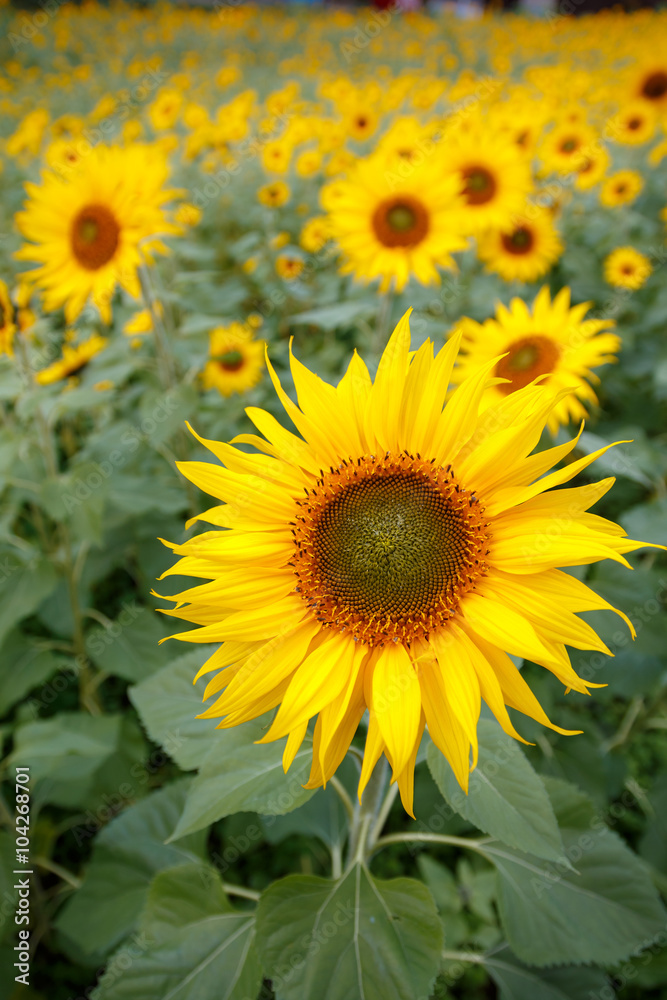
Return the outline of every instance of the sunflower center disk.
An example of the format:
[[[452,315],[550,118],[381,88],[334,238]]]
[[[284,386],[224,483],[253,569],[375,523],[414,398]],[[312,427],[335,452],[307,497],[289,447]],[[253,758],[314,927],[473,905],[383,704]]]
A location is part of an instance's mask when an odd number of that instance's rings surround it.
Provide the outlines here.
[[[497,388],[501,393],[508,394],[528,385],[540,375],[550,374],[555,370],[560,354],[559,346],[550,339],[539,335],[518,339],[508,349],[508,354],[498,362],[494,372],[496,377],[510,379],[509,383],[499,384]]]
[[[648,76],[643,85],[642,90],[643,96],[650,100],[658,100],[667,94],[667,72],[658,71]]]
[[[488,538],[482,507],[471,493],[461,488],[450,471],[404,454],[395,459],[364,458],[327,473],[303,501],[295,525],[296,558],[293,562],[301,595],[325,625],[352,633],[355,639],[374,645],[396,638],[407,642],[446,622],[457,610],[462,595],[474,586],[476,579],[484,572]]]
[[[510,254],[519,255],[529,253],[533,247],[534,241],[534,237],[532,231],[526,227],[519,227],[510,234],[501,236],[501,238],[504,249]]]
[[[79,264],[88,270],[96,270],[108,263],[113,257],[118,247],[120,232],[120,228],[116,219],[110,210],[105,205],[88,205],[81,210],[73,221],[70,234],[72,251]]]
[[[241,369],[244,363],[244,356],[239,350],[231,350],[211,359],[217,362],[224,371],[229,372],[235,372]]]
[[[485,204],[491,200],[496,192],[497,185],[495,179],[488,170],[483,167],[470,167],[463,171],[463,180],[464,184],[463,191],[464,196],[468,204],[473,205],[480,205]]]
[[[429,217],[426,209],[417,199],[403,194],[400,198],[387,199],[379,204],[373,215],[372,225],[379,242],[388,247],[409,247],[414,246],[421,242],[428,233],[429,227]]]

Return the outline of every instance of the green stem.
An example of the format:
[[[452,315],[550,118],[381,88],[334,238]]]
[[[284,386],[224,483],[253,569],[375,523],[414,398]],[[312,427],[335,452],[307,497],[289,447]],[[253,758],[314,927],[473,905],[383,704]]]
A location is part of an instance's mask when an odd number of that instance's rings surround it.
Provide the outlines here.
[[[334,775],[329,779],[330,783],[338,795],[345,809],[350,824],[353,824],[355,819],[355,809],[351,799],[347,792],[347,791],[338,778]]]
[[[369,841],[369,846],[372,847],[377,841],[385,824],[399,790],[397,782],[390,786],[387,792],[378,814],[377,819],[371,831]]]
[[[376,765],[370,777],[359,806],[355,811],[355,818],[350,832],[347,871],[355,864],[365,862],[369,849],[368,840],[369,832],[375,825],[384,795],[388,769],[387,759],[382,758]]]
[[[379,361],[389,336],[391,316],[393,301],[393,290],[390,289],[381,296],[376,322],[374,352]]]
[[[167,390],[174,385],[173,361],[171,356],[167,334],[160,311],[157,307],[157,301],[153,294],[149,271],[145,265],[141,265],[138,270],[143,299],[152,319],[156,354],[161,381]]]
[[[222,887],[224,891],[227,895],[234,895],[256,901],[260,901],[261,893],[255,891],[245,887],[223,882]]]
[[[378,839],[373,846],[373,851],[377,851],[390,844],[399,843],[421,842],[446,844],[474,850],[484,854],[483,845],[488,841],[482,840],[476,840],[449,835],[422,832],[424,833],[414,832],[416,833],[399,833],[389,834]]]
[[[485,956],[477,953],[462,952],[456,951],[443,950],[441,953],[441,958],[450,961],[457,961],[478,964],[484,964],[485,960]]]

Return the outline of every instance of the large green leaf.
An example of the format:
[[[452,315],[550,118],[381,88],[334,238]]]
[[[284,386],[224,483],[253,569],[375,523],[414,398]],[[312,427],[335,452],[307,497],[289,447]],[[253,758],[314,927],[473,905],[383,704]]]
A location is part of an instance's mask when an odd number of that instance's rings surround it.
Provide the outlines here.
[[[511,846],[550,860],[556,860],[563,857],[563,847],[556,820],[544,785],[525,757],[516,741],[505,735],[497,724],[488,720],[481,720],[478,725],[479,757],[477,767],[471,774],[468,795],[462,791],[447,760],[434,744],[429,745],[427,753],[428,764],[434,779],[447,802],[466,819],[485,832]]]
[[[314,791],[302,787],[309,774],[312,752],[311,742],[307,739],[297,753],[288,773],[284,774],[282,762],[284,741],[258,745],[254,743],[266,733],[266,719],[257,719],[227,731],[224,740],[216,741],[193,783],[183,813],[173,836],[178,837],[208,826],[219,819],[237,812],[248,811],[268,815],[282,815],[298,807],[313,795]]]
[[[551,969],[537,969],[528,967],[520,962],[508,949],[506,948],[485,957],[484,965],[500,990],[500,1000],[591,1000],[591,997],[604,996],[601,991],[608,988],[608,980],[604,973],[598,969],[568,966]]]
[[[130,689],[129,694],[151,739],[164,747],[183,770],[198,768],[213,747],[216,740],[224,736],[226,731],[216,729],[214,721],[195,718],[203,711],[202,697],[209,678],[203,677],[194,685],[193,680],[202,664],[215,647],[203,646],[180,656],[154,674]]]
[[[86,649],[98,667],[108,673],[132,681],[139,681],[152,674],[168,661],[169,655],[159,643],[172,630],[169,623],[134,601],[127,601],[123,607],[116,620],[106,627],[97,627],[91,630],[86,637]]]
[[[39,719],[21,726],[16,732],[13,753],[10,758],[10,764],[30,766],[35,795],[42,800],[65,807],[83,806],[92,792],[96,773],[114,753],[119,745],[123,719],[121,715],[94,717],[83,713],[63,712],[49,719]]]
[[[18,896],[18,892],[14,885],[19,877],[14,874],[14,869],[20,869],[21,865],[16,862],[16,836],[4,831],[0,831],[0,899],[2,906],[0,910],[0,940],[15,938],[17,926],[14,922],[14,912]],[[6,918],[11,915],[11,920]]]
[[[155,945],[143,935],[139,935],[137,944],[121,949],[112,959],[95,992],[96,1000],[255,1000],[261,984],[261,970],[254,951],[254,921],[252,915],[239,912],[209,916],[180,928]]]
[[[290,876],[270,886],[263,895],[257,911],[258,949],[278,1000],[412,1000],[416,997],[427,996],[438,971],[443,932],[433,901],[425,886],[411,879],[380,881],[373,878],[365,867],[356,865],[337,882],[309,876]]]
[[[511,948],[522,961],[538,966],[572,963],[590,963],[609,964],[624,960],[634,951],[641,948],[664,928],[667,915],[642,863],[617,836],[599,823],[586,830],[562,830],[566,856],[575,870],[500,845],[488,844],[482,849],[498,870],[498,902],[503,926]]]
[[[158,873],[151,883],[138,934],[114,955],[100,981],[96,1000],[249,1000],[255,1000],[260,987],[262,976],[254,945],[254,914],[234,910],[224,894],[218,873],[206,863],[187,862]]]
[[[0,652],[0,716],[4,715],[13,705],[22,700],[29,691],[43,684],[64,665],[64,660],[35,640],[29,638],[16,629],[8,634]],[[66,680],[64,684],[41,692],[41,700],[47,704],[56,699],[59,690],[67,686]]]
[[[154,875],[163,869],[195,861],[203,848],[203,838],[190,838],[178,844],[164,844],[165,840],[174,827],[183,805],[188,783],[186,778],[155,793],[123,812],[99,832],[82,887],[68,900],[56,920],[56,927],[86,955],[96,958],[107,953],[132,931],[146,902],[149,886]],[[75,839],[81,844],[96,833],[95,824],[91,824],[74,830]]]
[[[0,554],[0,644],[4,641],[6,635],[22,620],[34,612],[55,587],[57,582],[57,576],[52,562],[46,558],[25,563],[13,551],[5,551]]]

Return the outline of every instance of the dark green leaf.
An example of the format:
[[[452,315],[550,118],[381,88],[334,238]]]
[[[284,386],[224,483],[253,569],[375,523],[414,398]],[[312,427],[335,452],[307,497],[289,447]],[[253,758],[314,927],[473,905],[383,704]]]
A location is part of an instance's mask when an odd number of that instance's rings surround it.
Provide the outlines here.
[[[362,997],[366,1000],[412,1000],[416,997],[427,996],[437,973],[442,942],[442,928],[430,894],[420,882],[403,878],[386,882],[374,879],[364,867],[356,865],[338,882],[307,876],[290,876],[270,886],[263,895],[257,911],[258,948],[278,1000],[350,1000]]]

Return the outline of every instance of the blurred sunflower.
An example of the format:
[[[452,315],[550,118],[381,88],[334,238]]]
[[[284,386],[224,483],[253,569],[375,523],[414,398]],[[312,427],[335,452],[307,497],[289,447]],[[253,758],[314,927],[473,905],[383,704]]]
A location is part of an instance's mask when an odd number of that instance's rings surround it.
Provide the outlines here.
[[[615,249],[607,256],[604,262],[604,276],[606,281],[614,287],[632,290],[636,290],[642,287],[652,272],[652,266],[649,258],[632,247],[628,246]]]
[[[286,204],[290,197],[290,187],[283,181],[274,181],[259,188],[257,194],[258,199],[260,203],[268,207],[276,208]]]
[[[374,156],[360,161],[347,177],[325,185],[321,194],[322,204],[328,211],[327,224],[343,255],[341,270],[367,282],[379,277],[381,291],[392,287],[401,292],[412,275],[424,285],[440,281],[437,267],[454,267],[451,251],[465,249],[466,242],[459,233],[458,198],[459,180],[453,175],[442,175],[437,164],[431,161],[418,168],[410,167],[404,177],[386,172],[387,162],[383,157]]]
[[[600,140],[594,130],[584,123],[563,123],[559,124],[544,136],[539,151],[540,158],[546,172],[554,171],[560,173],[578,172],[579,168],[594,156],[601,146]]]
[[[527,282],[534,281],[546,273],[563,253],[563,245],[553,221],[553,214],[547,209],[531,205],[526,215],[515,219],[512,228],[505,231],[491,230],[478,238],[478,256],[486,265],[488,271],[497,273],[507,281],[517,280]]]
[[[465,317],[455,328],[462,333],[461,352],[451,380],[459,385],[494,359],[493,376],[500,381],[487,387],[481,402],[482,409],[495,406],[540,377],[547,376],[543,384],[560,395],[546,422],[550,432],[555,435],[560,425],[584,419],[588,414],[584,403],[597,404],[597,398],[589,383],[600,381],[590,369],[615,360],[621,345],[620,337],[607,331],[614,325],[613,320],[583,319],[591,303],[580,304],[570,308],[570,288],[564,287],[551,302],[549,289],[545,286],[538,293],[531,312],[521,299],[513,298],[508,309],[502,304],[497,305],[495,319],[488,319],[481,324]]]
[[[15,253],[18,259],[38,262],[40,266],[29,273],[31,282],[43,292],[45,310],[52,311],[64,305],[66,322],[73,322],[91,297],[105,322],[111,322],[111,298],[118,284],[136,299],[142,295],[136,270],[156,250],[166,253],[166,248],[155,238],[160,234],[178,232],[178,228],[167,219],[162,206],[177,193],[163,188],[169,174],[166,159],[153,147],[137,144],[128,148],[96,146],[67,179],[45,171],[40,185],[29,183],[25,186],[29,197],[24,209],[16,214],[15,219],[21,234],[32,242]]]
[[[469,132],[458,130],[446,135],[442,143],[445,171],[456,176],[462,193],[461,226],[464,233],[476,234],[490,228],[502,229],[511,225],[513,216],[521,213],[532,186],[529,158],[507,135],[492,132],[486,133],[481,129],[474,128]]]
[[[613,608],[582,582],[556,568],[609,558],[628,566],[622,554],[639,548],[615,523],[584,512],[611,487],[612,479],[568,490],[550,490],[569,481],[610,446],[543,475],[574,448],[576,440],[529,457],[560,397],[541,385],[528,384],[497,400],[491,421],[477,409],[498,357],[474,372],[443,407],[458,345],[455,337],[434,357],[430,340],[411,355],[408,315],[400,321],[381,359],[374,382],[356,353],[337,387],[325,383],[292,357],[290,364],[300,406],[288,398],[270,365],[269,370],[280,400],[301,436],[292,435],[267,411],[249,407],[247,414],[264,437],[242,434],[233,443],[254,446],[261,454],[249,454],[228,444],[199,439],[224,465],[196,462],[180,463],[182,473],[219,503],[198,518],[219,527],[171,548],[181,558],[165,575],[180,574],[211,580],[170,598],[177,606],[167,613],[201,626],[178,635],[183,641],[223,643],[198,673],[215,673],[204,695],[217,697],[201,718],[221,718],[220,727],[232,727],[280,706],[262,743],[286,738],[283,765],[287,771],[315,716],[310,788],[320,787],[335,773],[367,708],[369,716],[359,795],[383,752],[389,760],[406,810],[412,814],[414,764],[425,724],[465,790],[477,757],[477,723],[483,698],[507,733],[521,740],[506,711],[508,705],[555,729],[507,653],[531,659],[553,673],[568,688],[584,693],[595,685],[576,676],[564,645],[610,652],[591,627],[576,616],[581,611]],[[566,512],[565,528],[554,533],[548,528]]]
[[[626,169],[618,171],[606,178],[600,190],[600,203],[606,207],[615,207],[630,203],[641,193],[644,183],[642,176],[637,171],[630,169]]]
[[[657,118],[656,113],[650,105],[637,101],[626,105],[610,119],[607,125],[608,135],[615,141],[627,145],[640,145],[650,140],[654,135],[657,125]]]
[[[73,347],[68,343],[64,344],[61,358],[35,374],[35,380],[42,385],[48,385],[64,379],[85,367],[91,359],[105,349],[109,339],[97,334],[92,336],[85,341]]]
[[[202,373],[202,382],[205,389],[215,388],[226,398],[234,393],[243,393],[257,384],[261,377],[264,365],[264,342],[252,338],[252,326],[234,322],[226,326],[213,329],[210,334],[209,359]]]
[[[635,74],[632,89],[632,94],[635,99],[647,102],[653,107],[663,109],[667,106],[667,60],[657,61],[652,60],[644,63]]]
[[[0,280],[0,354],[4,354],[9,356],[13,356],[13,341],[16,330],[16,326],[14,322],[14,311],[7,287],[4,281]]]

